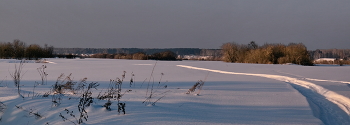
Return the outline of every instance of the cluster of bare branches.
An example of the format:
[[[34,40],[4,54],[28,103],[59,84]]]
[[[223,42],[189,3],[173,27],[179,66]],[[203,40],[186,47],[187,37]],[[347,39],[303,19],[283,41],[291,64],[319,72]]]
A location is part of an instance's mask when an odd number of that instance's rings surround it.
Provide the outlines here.
[[[153,74],[154,70],[156,66],[157,62],[156,62],[152,70],[148,83],[146,94],[146,98],[142,103],[146,105],[155,105],[156,103],[157,102],[163,98],[167,92],[168,92],[170,91],[166,91],[161,93],[155,93],[158,92],[154,90],[154,83],[155,85]],[[161,81],[163,77],[164,73],[161,73],[161,75],[160,79],[158,83],[158,87],[157,87],[158,89],[161,83]],[[151,100],[153,99],[155,99],[153,98],[158,98],[154,101]],[[148,95],[149,87],[150,88],[150,92]],[[151,79],[153,80],[151,84]],[[163,87],[166,88],[166,86]]]
[[[110,105],[111,107],[112,101],[110,101],[114,99],[118,100],[118,104],[119,102],[119,101],[122,95],[120,94],[121,92],[122,79],[121,81],[118,77],[116,80],[110,80],[110,82],[109,87],[108,87],[106,92],[105,93],[101,95],[100,93],[97,97],[97,98],[101,100],[105,100],[106,98],[107,102],[104,105],[104,106],[107,110],[111,110]]]
[[[83,120],[84,118],[86,122],[88,117],[87,113],[86,108],[87,107],[89,107],[92,102],[93,104],[92,92],[91,88],[92,90],[93,88],[97,90],[97,87],[100,85],[96,82],[92,82],[88,84],[86,88],[83,88],[83,93],[80,97],[80,99],[79,103],[78,108],[80,115],[79,114],[78,124],[84,123],[83,122]]]
[[[73,112],[74,111],[70,111],[67,109],[63,110],[67,113],[65,114],[68,114],[76,120],[74,121],[73,121],[69,119],[60,113],[60,115],[59,115],[62,119],[64,121],[69,121],[75,125],[80,121],[75,117],[75,116]]]
[[[24,60],[21,60],[18,66],[16,64],[15,67],[15,71],[12,73],[10,73],[10,76],[13,78],[14,84],[17,88],[18,94],[20,96],[23,98],[25,97],[20,93],[20,85],[21,87],[20,83],[21,79],[25,73],[22,73],[22,72],[24,65]]]
[[[63,94],[57,93],[58,94],[53,94],[52,97],[52,107],[57,106],[61,104],[61,99],[62,101]]]
[[[68,109],[65,109],[66,113],[68,114],[76,120],[76,122],[73,121],[69,119],[60,113],[60,115],[59,115],[63,120],[64,121],[69,121],[75,124],[82,124],[84,120],[87,121],[88,117],[88,113],[86,110],[86,108],[90,106],[94,101],[94,97],[93,99],[92,94],[93,93],[92,89],[96,89],[97,91],[97,87],[100,85],[96,82],[92,82],[88,84],[86,81],[87,78],[82,79],[78,84],[71,79],[71,74],[68,76],[63,80],[62,80],[64,76],[65,75],[61,74],[53,88],[58,90],[55,90],[56,94],[52,95],[53,99],[53,104],[60,104],[61,97],[63,96],[63,90],[61,89],[69,89],[75,91],[79,91],[81,94],[79,98],[79,102],[78,107],[79,115],[77,118],[73,113],[73,111],[69,111]],[[74,85],[78,85],[75,88],[74,87],[73,89]],[[62,82],[62,81],[66,81],[67,82]],[[60,84],[60,83],[64,83],[65,84]],[[72,94],[76,94],[78,93],[74,93]]]
[[[165,97],[166,93],[170,92],[170,90],[166,91],[161,93],[155,94],[151,96],[146,97],[146,101],[145,99],[142,103],[144,103],[146,105],[154,105],[160,100],[164,97]],[[155,101],[152,101],[152,98],[155,98],[158,97]]]
[[[53,92],[52,99],[52,106],[56,106],[60,105],[60,100],[61,102],[63,94],[62,85],[59,83],[61,83],[60,81],[64,78],[64,74],[62,73],[57,79],[55,84],[52,86],[52,90],[51,91]]]
[[[43,65],[38,68],[37,69],[38,72],[41,78],[41,83],[37,82],[35,82],[35,84],[33,86],[33,90],[32,95],[33,93],[32,97],[34,97],[35,93],[35,88],[40,85],[46,85],[47,83],[47,77],[48,75],[45,71],[45,69],[48,67],[45,65]]]
[[[71,77],[72,74],[70,74],[67,76],[66,76],[62,73],[57,79],[55,84],[53,85],[52,92],[57,93],[63,94],[68,90],[74,94],[76,94],[83,91],[80,90],[82,90],[86,83],[87,78],[84,78],[82,79],[78,82],[74,82],[72,78]]]
[[[68,114],[73,118],[69,118],[63,115],[65,113],[60,113],[59,116],[65,121],[69,121],[75,124],[82,124],[83,122],[88,120],[88,113],[85,108],[89,107],[94,101],[93,92],[93,88],[97,90],[97,87],[100,85],[96,82],[86,83],[87,78],[84,78],[79,81],[73,81],[72,74],[65,76],[62,72],[55,82],[52,86],[50,91],[42,95],[42,97],[52,97],[52,108],[60,105],[63,98],[68,92],[72,92],[72,96],[79,94],[81,96],[76,96],[79,101],[78,106],[79,115],[74,115],[73,111],[69,111],[68,109],[65,109],[66,114]],[[115,100],[117,104],[117,109],[119,114],[121,113],[125,114],[127,112],[125,110],[126,104],[125,102],[121,102],[121,98],[128,92],[133,90],[129,89],[122,91],[122,87],[124,79],[125,79],[126,71],[124,71],[120,78],[117,78],[113,80],[111,79],[108,87],[104,94],[101,94],[102,90],[96,98],[100,100],[107,100],[107,102],[103,105],[107,110],[111,110],[112,101]],[[146,100],[142,102],[147,105],[153,105],[164,97],[171,90],[165,91],[158,91],[160,88],[164,74],[165,73],[160,73],[160,77],[157,88],[157,82],[154,82],[153,72],[157,63],[156,63],[153,68],[152,72],[148,80],[148,84],[146,94]],[[22,72],[24,65],[24,60],[22,60],[19,65],[15,65],[15,71],[10,74],[14,81],[14,85],[17,87],[18,93],[24,99],[20,91],[20,81],[24,74]],[[41,82],[35,82],[33,89],[33,96],[34,98],[35,88],[40,85],[47,85],[47,77],[48,75],[45,70],[48,66],[43,65],[37,69],[41,79]],[[43,116],[31,109],[26,109],[20,106],[16,106],[17,108],[27,112],[31,115],[33,115],[37,118],[41,118]],[[134,79],[134,73],[132,71],[129,87],[135,86]],[[0,101],[0,112],[3,112],[6,107],[7,106]],[[76,120],[70,120],[74,118]]]
[[[117,100],[118,110],[119,113],[122,112],[124,112],[125,115],[125,103],[120,103],[120,100],[125,93],[132,91],[133,90],[126,90],[123,94],[122,91],[122,85],[125,78],[126,71],[123,71],[123,73],[121,79],[120,78],[116,78],[116,80],[112,80],[111,78],[109,86],[107,90],[103,95],[99,94],[97,98],[101,100],[105,100],[106,98],[107,102],[103,105],[107,110],[111,110],[110,106],[112,105],[112,101],[110,100]],[[133,77],[132,77],[130,81],[130,86],[132,85],[133,81]],[[132,72],[132,76],[135,76],[133,74]]]

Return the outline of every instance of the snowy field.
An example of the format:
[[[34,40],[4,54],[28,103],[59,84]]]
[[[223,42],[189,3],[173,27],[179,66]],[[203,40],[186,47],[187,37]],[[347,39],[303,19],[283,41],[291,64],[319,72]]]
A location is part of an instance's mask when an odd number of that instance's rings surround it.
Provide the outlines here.
[[[350,66],[329,66],[325,65],[319,66],[279,65],[253,64],[242,64],[207,61],[167,61],[133,60],[87,59],[48,59],[49,63],[25,63],[22,72],[23,76],[20,83],[22,98],[17,93],[17,89],[10,74],[14,72],[15,65],[19,65],[18,61],[12,60],[0,60],[0,100],[3,104],[3,109],[0,113],[0,124],[23,125],[32,125],[47,124],[51,125],[62,124],[76,124],[79,117],[78,107],[81,93],[73,94],[67,90],[61,97],[59,106],[53,103],[53,93],[46,97],[42,97],[51,90],[57,79],[63,72],[65,76],[71,74],[72,81],[77,82],[86,77],[87,83],[96,82],[100,85],[92,91],[93,103],[86,109],[88,117],[87,121],[83,119],[84,124],[149,124],[153,125],[164,124],[221,124],[248,124],[285,125],[298,124],[317,125],[321,124],[332,125],[350,125]],[[110,111],[103,106],[108,100],[100,100],[96,97],[107,90],[111,80],[121,79],[125,70],[125,76],[121,90],[124,95],[120,98],[120,102],[125,104],[125,113],[118,113],[117,100],[113,100]],[[33,86],[41,82],[41,77],[36,69],[46,64],[47,85]],[[185,93],[199,80],[205,81],[203,87],[189,94]],[[131,78],[135,81],[130,85]],[[147,98],[152,93],[152,98]]]

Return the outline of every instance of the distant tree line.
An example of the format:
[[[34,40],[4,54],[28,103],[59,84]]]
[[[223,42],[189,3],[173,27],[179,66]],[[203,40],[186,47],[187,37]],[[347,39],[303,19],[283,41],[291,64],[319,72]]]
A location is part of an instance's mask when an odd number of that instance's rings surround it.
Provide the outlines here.
[[[168,51],[174,52],[177,56],[178,55],[177,59],[188,60],[203,60],[220,61],[221,59],[221,49],[210,49],[188,48],[136,48],[55,48],[54,51],[57,57],[62,58],[68,58],[68,56],[72,55],[74,59],[74,57],[87,58],[91,57],[92,53],[94,58],[99,57],[97,58],[128,59],[134,59],[137,57],[143,58],[146,57],[148,60],[150,55],[163,52]],[[143,55],[147,55],[148,56],[141,56]],[[137,55],[133,56],[131,56],[135,54]]]
[[[350,58],[350,49],[316,49],[318,50],[311,51],[309,52],[311,57],[313,58],[311,59],[327,58],[334,58],[338,59],[349,60]]]
[[[247,45],[234,43],[226,43],[221,46],[222,50],[222,57],[223,61],[227,62],[244,63],[248,63],[271,64],[281,64],[290,63],[302,65],[313,65],[312,60],[311,60],[308,52],[307,49],[304,44],[300,43],[291,43],[287,45],[279,44],[265,44],[262,46],[257,45],[254,41],[253,41],[248,44]]]
[[[337,58],[333,60],[316,60],[315,59],[314,64],[324,64],[339,65],[341,66],[346,65],[350,65],[350,60],[346,60]]]
[[[131,54],[121,53],[112,54],[102,53],[98,54],[94,54],[89,57],[94,58],[100,58],[117,59],[125,59],[142,60],[176,60],[177,56],[178,55],[171,51],[163,51],[165,52],[160,52],[154,53],[150,55],[147,55],[147,54],[143,52],[139,52]]]
[[[195,48],[54,48],[54,53],[59,54],[76,54],[80,55],[81,54],[96,54],[98,53],[103,54],[101,53],[108,54],[114,54],[119,53],[132,54],[140,52],[150,55],[156,53],[167,51],[171,51],[177,54],[178,55],[198,55],[202,54],[202,51],[203,49]],[[221,51],[218,49],[205,49],[206,50]]]
[[[54,54],[53,57],[59,58],[72,59],[81,58],[82,59],[86,57],[72,54]]]
[[[7,59],[34,59],[45,58],[49,58],[53,57],[53,48],[51,45],[50,47],[46,45],[44,47],[40,47],[42,46],[36,44],[32,44],[28,46],[23,42],[17,39],[12,42],[1,42],[0,45],[0,58]]]
[[[315,64],[333,64],[331,65],[337,64],[341,66],[346,65],[350,65],[350,49],[316,49],[318,50],[310,51],[309,52],[309,53],[311,57],[314,61]],[[323,60],[317,60],[321,58],[328,58],[335,59],[331,61]]]

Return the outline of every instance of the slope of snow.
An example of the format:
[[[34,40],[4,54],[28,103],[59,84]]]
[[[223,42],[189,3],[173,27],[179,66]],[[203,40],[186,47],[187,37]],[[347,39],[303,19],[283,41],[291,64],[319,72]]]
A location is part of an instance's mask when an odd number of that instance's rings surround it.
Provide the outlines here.
[[[347,110],[349,97],[343,96],[350,92],[340,91],[344,94],[338,94],[340,89],[336,87],[329,89],[322,86],[333,85],[344,85],[349,89],[345,84],[350,81],[348,77],[343,77],[342,73],[349,73],[348,67],[341,68],[335,67],[307,67],[292,65],[235,64],[220,62],[178,61],[125,60],[92,59],[47,59],[52,63],[26,63],[23,70],[24,74],[21,83],[21,92],[26,98],[19,97],[9,73],[14,71],[14,66],[18,63],[10,63],[12,60],[0,60],[0,97],[0,101],[7,105],[5,112],[0,113],[1,119],[0,124],[74,124],[69,121],[65,121],[58,115],[62,114],[74,123],[75,119],[63,110],[73,111],[74,115],[78,116],[78,105],[79,95],[65,94],[59,106],[52,106],[52,97],[33,96],[33,85],[37,82],[41,82],[37,68],[43,65],[47,66],[48,80],[47,85],[37,86],[34,90],[34,95],[42,95],[50,90],[51,86],[55,83],[58,76],[62,73],[66,75],[71,73],[74,82],[86,77],[88,82],[99,82],[98,90],[93,91],[94,98],[102,91],[106,91],[111,79],[121,78],[122,73],[126,70],[126,77],[123,83],[122,91],[133,90],[126,92],[120,101],[126,103],[126,114],[118,114],[116,100],[111,105],[112,110],[108,111],[102,106],[107,101],[95,99],[94,103],[87,109],[89,118],[83,124],[280,124],[347,124],[349,120],[349,115]],[[205,80],[204,86],[198,95],[190,94],[184,94],[199,80]],[[146,93],[150,91],[152,84],[154,96],[151,100],[153,102],[159,100],[152,106],[148,106],[142,103],[146,98]],[[340,74],[338,75],[331,75],[320,72],[324,68],[328,71]],[[129,82],[132,73],[136,75],[132,78],[136,82],[130,86]],[[36,117],[33,113],[42,114],[41,118]],[[318,81],[307,80],[306,78],[322,80]],[[316,71],[313,76],[310,71]]]
[[[312,83],[304,81],[298,79],[285,76],[274,75],[264,74],[240,73],[223,71],[219,70],[215,70],[190,66],[182,65],[178,65],[176,66],[192,69],[208,71],[219,73],[237,75],[244,75],[264,77],[278,80],[280,81],[284,81],[288,83],[291,83],[293,87],[294,87],[298,90],[309,100],[315,105],[311,105],[313,106],[317,106],[317,109],[318,107],[320,111],[314,112],[316,116],[320,117],[323,122],[327,124],[350,124],[350,118],[349,120],[350,110],[350,99],[346,97],[336,93],[332,91],[330,91],[322,87]],[[337,105],[337,107],[336,108],[333,104]],[[338,111],[340,107],[341,111]],[[329,101],[324,101],[327,100]]]

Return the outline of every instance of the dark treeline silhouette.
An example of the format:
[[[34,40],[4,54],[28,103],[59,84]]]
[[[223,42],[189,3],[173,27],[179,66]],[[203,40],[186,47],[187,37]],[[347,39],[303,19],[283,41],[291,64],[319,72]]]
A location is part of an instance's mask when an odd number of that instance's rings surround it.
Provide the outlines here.
[[[94,54],[89,57],[94,58],[100,58],[117,59],[126,59],[143,60],[176,60],[177,56],[178,55],[171,51],[166,51],[162,52],[159,52],[151,54],[152,55],[147,55],[147,54],[143,52],[139,52],[132,54],[121,53],[113,54],[104,53],[100,54]]]
[[[28,46],[23,42],[17,39],[12,42],[1,42],[0,45],[0,58],[7,59],[36,59],[36,60],[40,58],[49,58],[53,57],[53,48],[51,45],[50,47],[46,45],[44,47],[40,47],[42,46],[36,44],[32,44]]]
[[[222,50],[222,57],[223,61],[228,62],[245,63],[249,63],[272,64],[281,64],[290,63],[302,65],[313,65],[308,52],[307,49],[304,44],[300,43],[296,44],[297,43],[290,43],[289,45],[277,44],[264,44],[263,46],[259,46],[253,41],[246,45],[242,44],[240,45],[236,43],[226,43],[221,46]]]
[[[54,48],[54,53],[59,54],[94,54],[101,53],[112,54],[119,53],[132,54],[140,52],[150,55],[156,53],[167,51],[171,51],[177,54],[178,55],[191,55],[191,54],[195,55],[199,55],[201,54],[203,49],[195,48]],[[220,51],[219,49],[207,49],[210,50],[215,50]]]
[[[149,59],[149,57],[147,56],[142,56],[145,55],[150,55],[167,51],[175,52],[174,53],[180,57],[177,59],[187,60],[208,60],[217,61],[221,60],[221,49],[210,49],[188,48],[55,48],[54,51],[55,54],[59,56],[56,57],[66,58],[67,55],[75,55],[78,57],[83,57],[87,58],[91,57],[92,53],[94,58],[98,57],[99,58],[131,59],[135,59],[136,57]]]
[[[82,59],[86,57],[77,55],[70,54],[54,54],[53,56],[57,58],[61,58],[70,59],[81,58]]]
[[[149,56],[149,59],[156,60],[176,60],[177,56],[174,52],[170,51],[163,51],[165,52],[161,52],[155,53]]]

